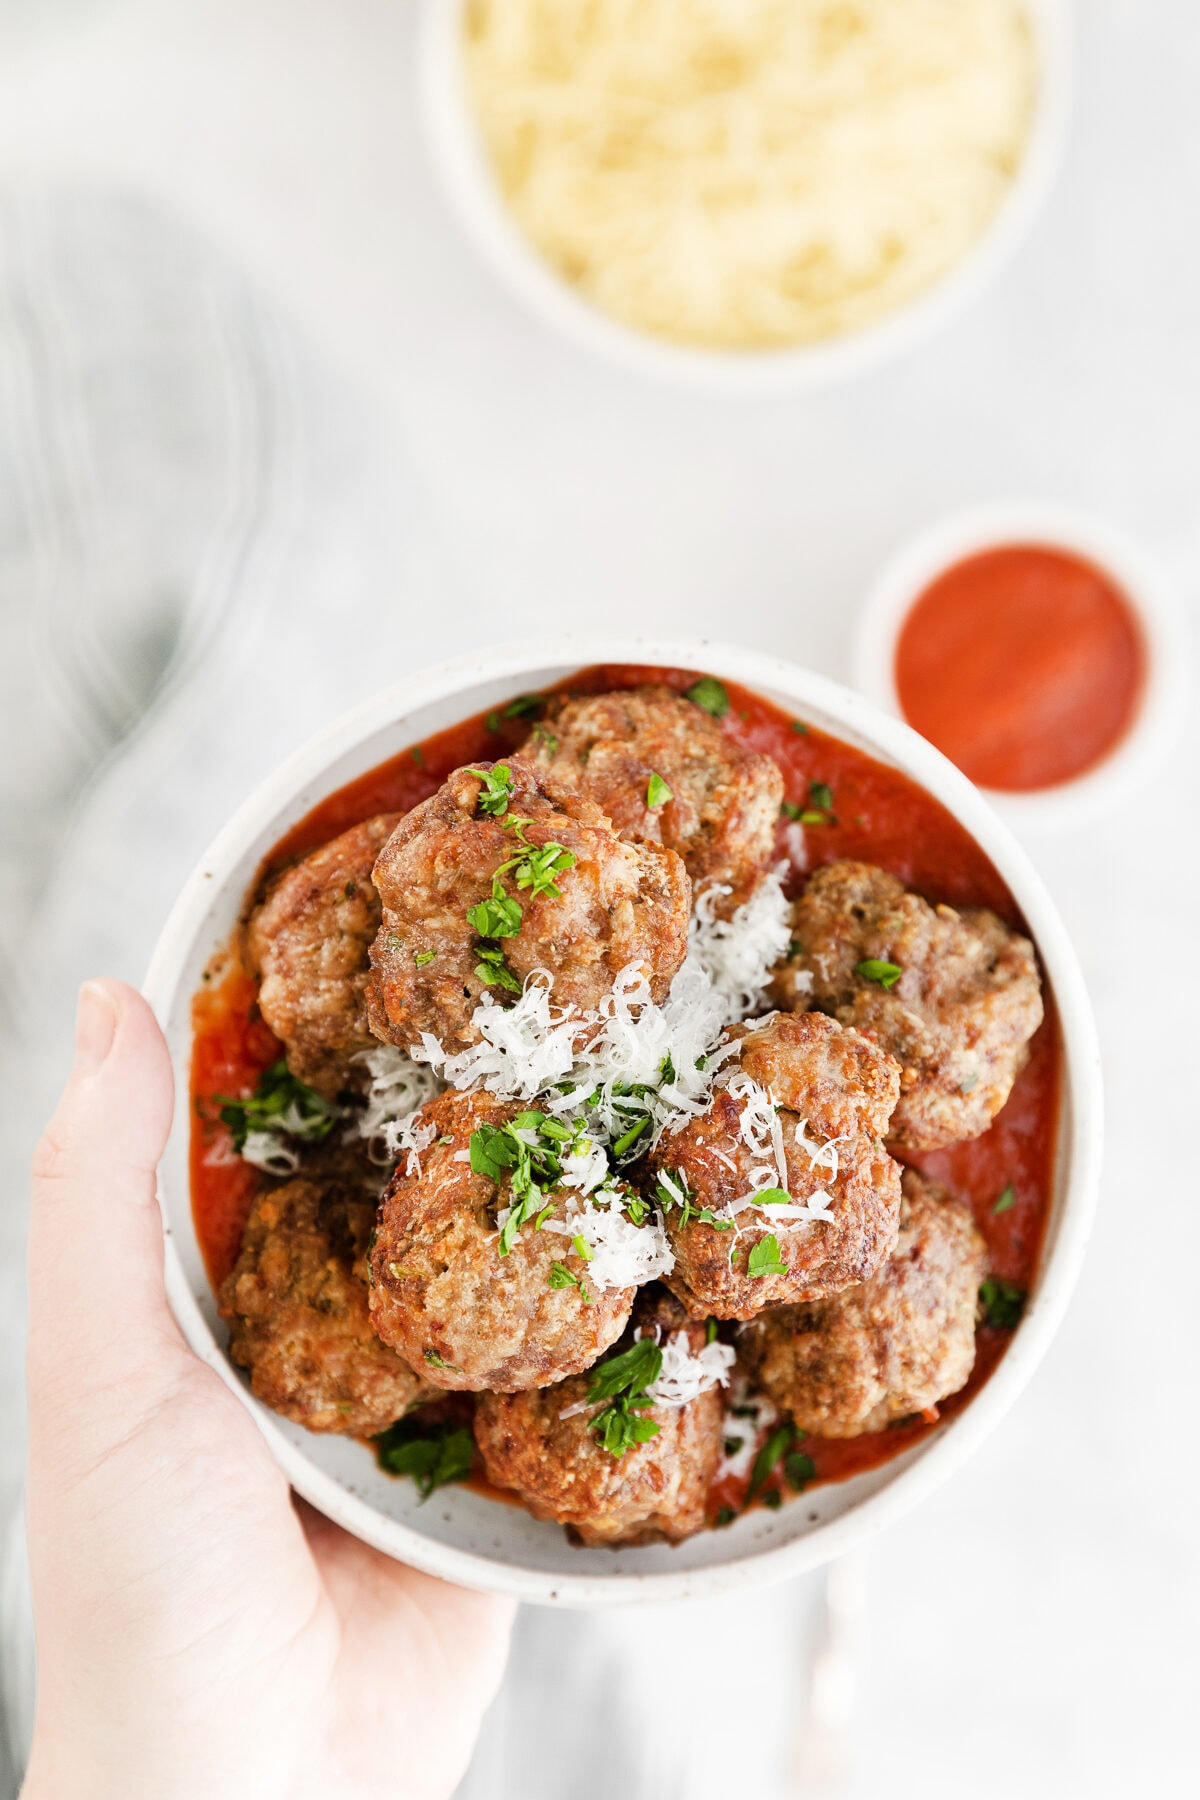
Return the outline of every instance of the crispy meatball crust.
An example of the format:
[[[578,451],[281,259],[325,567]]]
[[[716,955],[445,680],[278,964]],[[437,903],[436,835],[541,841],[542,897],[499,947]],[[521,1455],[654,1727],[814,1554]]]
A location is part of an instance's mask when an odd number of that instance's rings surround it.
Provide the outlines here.
[[[783,789],[781,772],[771,757],[739,748],[703,709],[664,686],[649,686],[553,703],[526,751],[554,794],[580,796],[598,804],[624,838],[664,845],[681,855],[693,882],[716,881],[732,886],[731,907],[744,900],[772,860]],[[662,777],[673,797],[656,809],[646,803],[651,773]]]
[[[469,1167],[470,1134],[483,1123],[501,1126],[523,1109],[484,1092],[448,1091],[419,1109],[421,1121],[435,1127],[438,1136],[420,1158],[422,1171],[408,1176],[402,1163],[384,1195],[371,1260],[371,1316],[380,1337],[442,1388],[509,1392],[546,1386],[587,1367],[621,1335],[636,1296],[633,1287],[596,1292],[587,1303],[576,1286],[554,1289],[547,1284],[555,1261],[586,1280],[586,1266],[562,1236],[526,1226],[506,1257],[499,1252],[496,1212],[513,1201],[508,1179],[498,1185]]]
[[[780,1006],[814,1007],[876,1039],[902,1064],[901,1095],[890,1128],[891,1141],[906,1151],[928,1150],[981,1135],[1004,1105],[1028,1054],[1027,1044],[1044,1015],[1034,947],[984,908],[958,912],[946,905],[931,906],[882,869],[845,860],[816,871],[793,910],[793,938],[803,949],[775,971],[771,993]],[[904,971],[890,992],[855,972],[861,962],[871,959],[892,962]]]
[[[900,1171],[882,1143],[899,1090],[900,1068],[880,1046],[820,1015],[784,1013],[739,1028],[741,1069],[771,1093],[782,1127],[789,1193],[798,1204],[821,1189],[832,1197],[832,1221],[792,1222],[772,1218],[770,1209],[742,1209],[730,1231],[693,1219],[681,1228],[678,1208],[665,1210],[667,1230],[676,1261],[666,1282],[693,1314],[746,1320],[767,1307],[834,1294],[872,1275],[893,1248],[899,1223]],[[660,1168],[685,1181],[697,1205],[718,1212],[750,1190],[750,1171],[764,1163],[740,1137],[740,1123],[746,1102],[720,1087],[707,1111],[673,1136],[664,1136],[650,1158],[649,1194]],[[749,1277],[746,1261],[755,1244],[773,1231],[788,1272]],[[828,1168],[815,1166],[794,1135],[803,1119],[807,1141],[817,1146],[837,1138],[837,1177],[831,1180]]]
[[[379,1340],[369,1319],[365,1252],[374,1217],[374,1204],[349,1189],[297,1179],[257,1195],[248,1220],[238,1261],[219,1291],[220,1312],[231,1328],[230,1358],[249,1373],[252,1390],[266,1405],[310,1430],[361,1435],[379,1432],[434,1392],[403,1359]]]
[[[724,1406],[719,1389],[710,1390],[682,1407],[657,1407],[645,1415],[661,1426],[658,1436],[615,1457],[600,1446],[588,1427],[602,1407],[601,1403],[564,1419],[562,1412],[586,1399],[589,1378],[585,1372],[553,1387],[513,1395],[482,1393],[476,1404],[475,1435],[491,1483],[514,1490],[534,1517],[562,1523],[580,1544],[595,1547],[681,1541],[703,1528],[707,1491],[721,1456]],[[635,1323],[658,1326],[664,1337],[684,1329],[694,1352],[704,1346],[704,1325],[689,1321],[674,1301],[647,1295],[638,1304]]]
[[[553,800],[530,762],[516,756],[507,760],[513,779],[511,811],[524,819],[526,836],[537,848],[554,841],[576,855],[576,865],[556,877],[561,898],[520,891],[511,873],[503,885],[524,907],[519,934],[500,941],[509,967],[520,982],[536,970],[551,974],[555,1004],[593,1009],[611,990],[615,976],[630,963],[645,968],[655,1001],[661,1001],[685,956],[692,890],[685,868],[672,850],[622,842],[594,802],[573,797]],[[475,973],[481,940],[467,918],[468,909],[491,896],[493,874],[521,845],[498,819],[478,813],[479,775],[466,768],[454,772],[439,791],[409,813],[388,841],[375,866],[374,878],[383,902],[382,924],[372,948],[368,1005],[371,1028],[383,1040],[406,1046],[419,1044],[422,1032],[431,1032],[445,1047],[463,1048],[478,1039],[470,1018],[486,986]],[[512,996],[494,985],[489,992],[502,1003]]]
[[[382,813],[351,828],[286,871],[251,917],[246,932],[247,961],[261,977],[259,1004],[264,1018],[284,1044],[291,1073],[332,1100],[347,1083],[352,1057],[375,1043],[368,1027],[364,991],[369,971],[369,948],[379,928],[382,907],[371,877],[376,856],[402,815]]]
[[[883,1429],[891,1420],[925,1410],[964,1386],[974,1364],[978,1288],[986,1270],[986,1246],[967,1207],[949,1198],[945,1190],[911,1170],[904,1171],[900,1236],[890,1258],[872,1279],[829,1300],[768,1311],[742,1329],[738,1355],[772,1399],[805,1431],[829,1437],[848,1437]]]

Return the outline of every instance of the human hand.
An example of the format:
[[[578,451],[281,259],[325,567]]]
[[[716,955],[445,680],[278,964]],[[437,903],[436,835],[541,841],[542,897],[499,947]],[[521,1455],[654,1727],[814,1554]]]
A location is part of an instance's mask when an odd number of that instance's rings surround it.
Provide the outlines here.
[[[148,1006],[130,987],[90,981],[80,993],[76,1065],[35,1158],[29,1260],[29,1456],[27,1515],[39,1667],[36,1725],[24,1800],[192,1800],[289,1800],[448,1796],[467,1765],[482,1714],[502,1675],[513,1608],[505,1601],[457,1589],[391,1561],[296,1501],[249,1414],[216,1374],[191,1354],[167,1306],[154,1172],[171,1120],[172,1075],[166,1046]]]

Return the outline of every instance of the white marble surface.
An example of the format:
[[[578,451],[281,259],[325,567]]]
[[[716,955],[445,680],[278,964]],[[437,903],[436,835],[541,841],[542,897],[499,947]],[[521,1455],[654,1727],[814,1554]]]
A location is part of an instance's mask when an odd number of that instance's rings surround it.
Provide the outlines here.
[[[1200,12],[1187,0],[1087,0],[1078,6],[1079,104],[1064,180],[1022,254],[984,304],[906,362],[841,390],[769,401],[709,401],[617,375],[544,336],[475,263],[432,187],[411,102],[406,0],[78,0],[49,9],[0,6],[0,166],[11,179],[0,284],[0,630],[4,635],[4,971],[11,1046],[5,1081],[4,1334],[16,1334],[22,1155],[64,1059],[74,981],[101,966],[136,977],[178,879],[233,801],[294,742],[394,669],[427,662],[467,635],[490,641],[584,619],[729,635],[844,674],[857,603],[883,554],[910,529],[960,502],[1022,492],[1087,505],[1136,533],[1172,570],[1194,623],[1200,610],[1200,121]],[[1191,1794],[1200,1773],[1190,1715],[1200,1674],[1191,1326],[1200,1243],[1189,1127],[1196,1059],[1188,1002],[1196,929],[1200,739],[1194,715],[1177,757],[1118,819],[1034,846],[1075,936],[1097,1002],[1110,1086],[1110,1145],[1100,1221],[1076,1305],[1044,1369],[1010,1420],[949,1488],[872,1547],[856,1644],[848,1761],[828,1791],[854,1796]],[[795,1792],[815,1592],[795,1589],[699,1612],[610,1619],[526,1616],[513,1671],[465,1790],[472,1800]],[[191,220],[258,282],[265,306],[178,231]],[[87,775],[91,782],[66,838],[52,828]],[[88,185],[64,199],[32,185],[50,173]],[[9,1495],[17,1474],[7,1431],[1,1469]]]

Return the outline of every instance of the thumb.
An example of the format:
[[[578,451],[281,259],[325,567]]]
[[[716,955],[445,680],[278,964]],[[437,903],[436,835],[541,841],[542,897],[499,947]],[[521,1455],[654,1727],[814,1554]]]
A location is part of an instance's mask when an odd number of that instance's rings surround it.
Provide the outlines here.
[[[166,1303],[163,1272],[163,1238],[155,1187],[155,1169],[170,1127],[174,1084],[165,1042],[148,1004],[127,984],[105,980],[85,983],[78,1001],[75,1068],[34,1156],[29,1251],[29,1387],[33,1419],[69,1395],[82,1407],[100,1391],[116,1394],[130,1380],[167,1384],[178,1376],[184,1346]]]

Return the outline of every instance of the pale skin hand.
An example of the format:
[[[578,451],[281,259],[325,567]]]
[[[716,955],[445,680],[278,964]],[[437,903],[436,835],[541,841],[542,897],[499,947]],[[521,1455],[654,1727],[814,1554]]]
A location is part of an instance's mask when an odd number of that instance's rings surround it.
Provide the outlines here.
[[[166,1047],[149,1008],[131,988],[105,980],[81,991],[75,1069],[35,1158],[29,1264],[29,1540],[39,1660],[38,1714],[24,1800],[333,1800],[384,1796],[423,1800],[449,1795],[466,1766],[482,1714],[503,1672],[512,1614],[509,1603],[454,1588],[390,1561],[296,1502],[245,1408],[188,1349],[165,1303],[161,1230],[153,1172],[167,1135],[173,1084]]]

